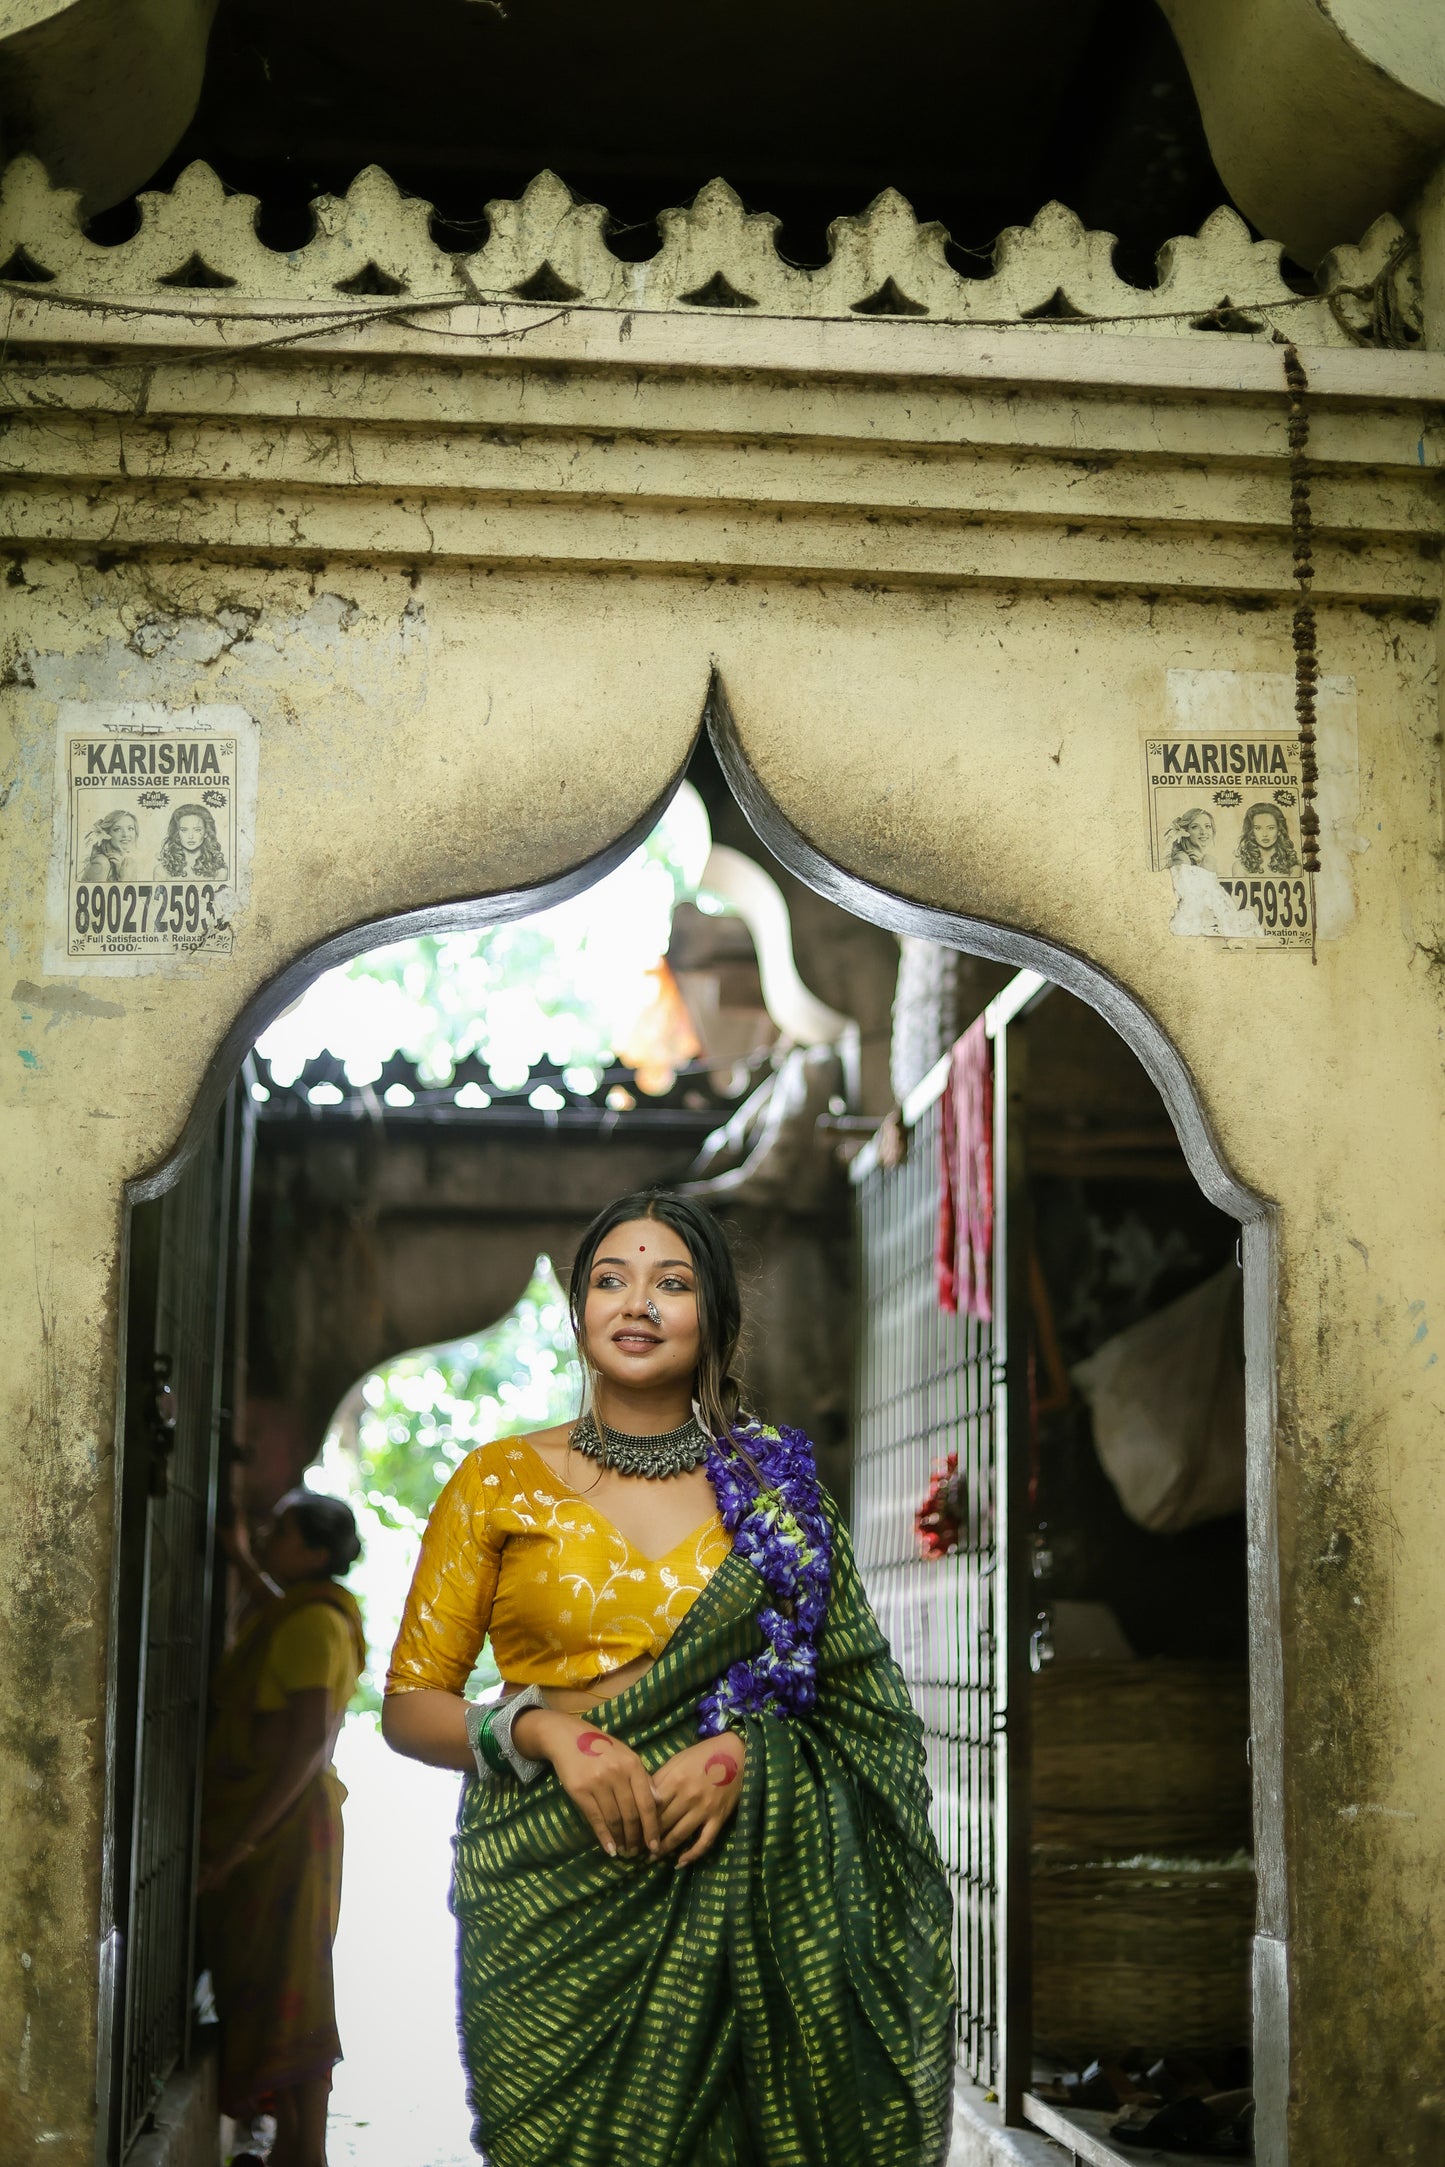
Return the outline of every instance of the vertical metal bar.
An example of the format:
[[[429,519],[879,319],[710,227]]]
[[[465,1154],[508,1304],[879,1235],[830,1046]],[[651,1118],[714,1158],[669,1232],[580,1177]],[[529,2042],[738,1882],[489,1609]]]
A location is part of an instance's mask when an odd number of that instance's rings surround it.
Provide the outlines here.
[[[996,1641],[996,1838],[999,1848],[999,2091],[1006,2125],[1022,2125],[1024,2095],[1032,2088],[1031,1943],[1030,1666],[1031,1589],[1028,1532],[1031,1450],[1028,1269],[1031,1240],[1025,1147],[1026,1037],[1020,1023],[1003,1023],[994,1036],[994,1165],[995,1189],[994,1302],[994,1422],[997,1493]]]
[[[247,1088],[239,1078],[231,1087],[222,1114],[215,1196],[206,1233],[212,1258],[208,1385],[198,1459],[200,1524],[194,1531],[200,1554],[199,1601],[191,1632],[192,1700],[193,1718],[177,1748],[191,1760],[190,1820],[187,1840],[176,1843],[176,1857],[183,1879],[176,1900],[185,1913],[183,2058],[190,2061],[195,2012],[192,1988],[196,1973],[197,1917],[195,1885],[198,1874],[206,1721],[207,1671],[211,1654],[222,1408],[226,1390],[226,1357],[230,1326],[229,1304],[230,1227],[238,1141],[238,1097]]]
[[[125,1945],[124,2004],[120,2114],[116,2138],[116,2156],[120,2158],[128,2147],[136,2119],[132,2073],[141,2050],[140,2036],[146,1999],[143,1976],[149,1954],[145,1936],[138,1931],[144,1868],[143,1836],[147,1774],[147,1694],[149,1665],[146,1659],[151,1627],[153,1521],[148,1511],[145,1522],[140,1631],[141,1666],[135,1714],[136,1781],[132,1823],[129,1833],[129,1914]]]
[[[124,1463],[118,1471],[120,1493],[131,1500],[117,1598],[123,1612],[111,1655],[120,1680],[127,1646],[133,1651],[133,1781],[125,1792],[117,1780],[111,1803],[117,1849],[115,1881],[128,1858],[120,1968],[114,2061],[116,2110],[103,2143],[106,2163],[122,2157],[144,2128],[167,2076],[187,2051],[192,1991],[192,1912],[199,1758],[207,1674],[210,1531],[214,1516],[222,1348],[228,1116],[224,1127],[143,1223],[154,1250],[154,1270],[132,1293],[129,1371],[133,1387],[148,1381],[155,1352],[171,1355],[176,1399],[175,1431],[161,1494],[149,1494],[154,1445],[141,1407],[126,1422]]]
[[[971,2074],[986,2087],[998,2084],[998,1939],[993,1716],[996,1660],[995,1484],[990,1327],[939,1308],[934,1269],[940,1174],[941,1109],[935,1101],[920,1107],[902,1164],[870,1169],[858,1189],[860,1317],[854,1523],[860,1571],[924,1723],[936,1830],[955,1899],[955,1959],[960,1979],[960,2051]],[[959,1547],[947,1560],[924,1559],[912,1521],[934,1465],[955,1451],[966,1503]]]
[[[145,1522],[148,1510],[144,1464],[146,1367],[154,1340],[160,1205],[146,1204],[127,1211],[120,1342],[122,1352],[112,1473],[112,1556],[106,1683],[106,1794],[103,1843],[97,2070],[96,2163],[108,2167],[119,2157],[121,2104],[125,2064],[127,1929],[130,1912],[133,1829],[137,1780],[138,1700],[143,1663]]]

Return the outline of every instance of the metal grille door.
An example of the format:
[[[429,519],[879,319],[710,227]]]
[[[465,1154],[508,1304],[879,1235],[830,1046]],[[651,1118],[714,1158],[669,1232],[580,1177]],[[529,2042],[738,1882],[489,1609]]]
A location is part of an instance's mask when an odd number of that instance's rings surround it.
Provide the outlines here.
[[[121,1917],[118,2101],[110,2156],[122,2157],[147,2124],[167,2077],[186,2055],[194,1979],[194,1884],[200,1768],[210,1650],[211,1565],[220,1429],[231,1120],[229,1108],[211,1147],[203,1150],[160,1202],[135,1208],[153,1216],[135,1243],[149,1263],[131,1292],[140,1309],[132,1321],[126,1435],[137,1602],[130,1709],[130,1823],[115,1838],[128,1846]]]
[[[935,1826],[955,1897],[955,1951],[961,2002],[961,2053],[975,2082],[999,2086],[1001,1877],[995,1714],[1001,1697],[998,1532],[992,1336],[989,1325],[943,1312],[935,1292],[934,1256],[939,1196],[940,1105],[935,1099],[910,1131],[908,1155],[897,1168],[874,1167],[859,1185],[862,1305],[853,1523],[861,1574],[925,1726]],[[966,1519],[959,1548],[945,1560],[922,1557],[913,1519],[934,1467],[956,1452]]]

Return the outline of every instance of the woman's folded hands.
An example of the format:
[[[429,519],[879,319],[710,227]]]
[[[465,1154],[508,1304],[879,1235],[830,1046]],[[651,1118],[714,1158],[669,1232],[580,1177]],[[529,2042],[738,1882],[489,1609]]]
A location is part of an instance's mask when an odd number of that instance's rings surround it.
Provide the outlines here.
[[[727,1731],[719,1736],[701,1739],[670,1758],[652,1776],[652,1792],[657,1802],[663,1833],[662,1853],[675,1855],[677,1865],[688,1866],[706,1854],[738,1807],[746,1748],[743,1737]]]
[[[550,1761],[560,1783],[610,1857],[671,1857],[677,1865],[690,1865],[707,1853],[737,1808],[746,1748],[742,1738],[731,1732],[698,1741],[670,1758],[649,1776],[639,1756],[622,1741],[583,1718],[548,1709],[534,1709],[519,1717],[512,1736],[521,1751]]]

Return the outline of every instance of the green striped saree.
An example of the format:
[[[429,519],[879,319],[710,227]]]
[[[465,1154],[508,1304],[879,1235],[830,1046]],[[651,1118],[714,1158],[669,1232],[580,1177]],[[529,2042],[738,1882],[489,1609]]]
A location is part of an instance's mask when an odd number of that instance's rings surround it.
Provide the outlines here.
[[[938,2167],[947,2145],[954,2033],[949,1896],[929,1827],[921,1727],[862,1590],[845,1533],[835,1525],[834,1568],[815,1705],[805,1718],[750,1717],[740,1807],[712,1852],[690,1869],[651,1859],[608,1859],[550,1773],[528,1788],[509,1777],[463,1788],[452,1902],[460,1930],[460,2025],[477,2148],[494,2167]],[[763,1581],[735,1553],[717,1571],[652,1669],[593,1716],[654,1767],[695,1740],[698,1699],[731,1663],[758,1653]]]

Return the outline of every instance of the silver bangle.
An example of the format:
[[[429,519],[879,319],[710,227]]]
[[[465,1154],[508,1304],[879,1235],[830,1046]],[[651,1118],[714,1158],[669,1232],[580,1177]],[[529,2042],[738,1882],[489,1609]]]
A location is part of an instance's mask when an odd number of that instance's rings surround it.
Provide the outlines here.
[[[543,1774],[549,1765],[544,1759],[529,1757],[519,1751],[512,1739],[512,1726],[517,1716],[527,1709],[545,1707],[541,1689],[533,1684],[499,1703],[469,1704],[466,1721],[468,1739],[482,1780],[494,1778],[497,1772],[489,1763],[481,1736],[482,1726],[485,1721],[487,1738],[522,1783],[530,1783]]]

